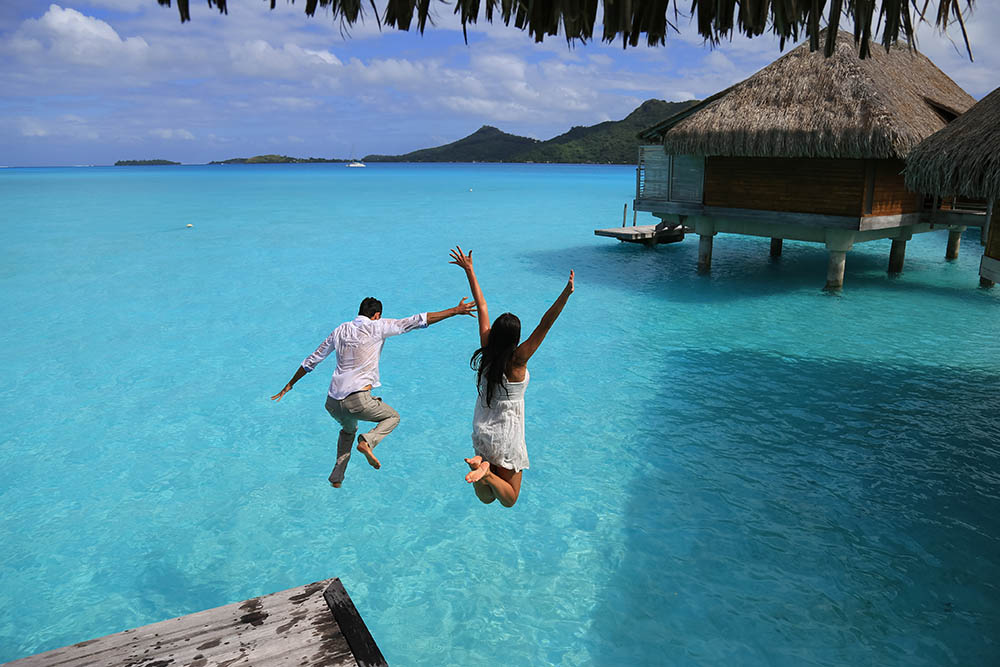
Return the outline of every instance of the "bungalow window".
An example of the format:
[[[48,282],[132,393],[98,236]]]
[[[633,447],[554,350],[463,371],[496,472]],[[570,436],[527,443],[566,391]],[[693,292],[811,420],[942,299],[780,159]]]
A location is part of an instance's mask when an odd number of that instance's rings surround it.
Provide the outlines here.
[[[660,200],[683,203],[702,203],[704,175],[704,158],[699,156],[666,154],[662,146],[640,146],[639,169],[637,175],[637,199]]]
[[[701,204],[703,196],[704,170],[704,158],[700,156],[684,155],[673,155],[671,159],[670,182],[670,201]]]

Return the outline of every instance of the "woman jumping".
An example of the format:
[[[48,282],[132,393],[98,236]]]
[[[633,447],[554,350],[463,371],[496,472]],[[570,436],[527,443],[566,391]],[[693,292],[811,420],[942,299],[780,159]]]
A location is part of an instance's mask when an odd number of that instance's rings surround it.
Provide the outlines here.
[[[529,467],[525,439],[524,396],[529,380],[527,364],[560,314],[574,289],[574,274],[571,270],[566,286],[527,340],[519,344],[521,321],[511,313],[501,314],[491,326],[486,303],[473,268],[471,251],[465,255],[460,247],[450,251],[453,263],[464,269],[477,307],[480,345],[471,358],[471,365],[477,372],[478,399],[475,407],[472,437],[475,457],[465,459],[471,470],[465,477],[466,481],[473,484],[476,495],[485,504],[498,499],[504,507],[513,507],[519,495],[523,470]]]

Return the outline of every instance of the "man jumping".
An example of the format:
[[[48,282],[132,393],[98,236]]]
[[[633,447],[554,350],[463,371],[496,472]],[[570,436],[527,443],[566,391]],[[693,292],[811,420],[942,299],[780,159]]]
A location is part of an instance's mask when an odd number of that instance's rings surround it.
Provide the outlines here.
[[[380,463],[372,451],[400,422],[399,413],[380,399],[371,396],[371,389],[379,386],[379,359],[386,338],[422,328],[456,315],[475,315],[475,302],[467,303],[463,297],[457,306],[442,311],[421,313],[402,319],[382,318],[382,303],[374,297],[367,297],[362,301],[356,318],[337,327],[301,365],[283,389],[271,398],[278,402],[307,373],[335,350],[337,363],[329,388],[326,409],[341,426],[338,442],[336,464],[328,479],[334,488],[340,488],[350,456],[359,421],[376,422],[375,428],[357,437],[357,447],[373,468],[380,469]]]

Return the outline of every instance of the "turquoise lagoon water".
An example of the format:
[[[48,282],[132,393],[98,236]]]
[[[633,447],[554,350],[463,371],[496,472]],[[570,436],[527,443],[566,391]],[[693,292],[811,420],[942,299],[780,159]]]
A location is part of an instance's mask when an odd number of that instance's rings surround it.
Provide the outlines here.
[[[822,293],[827,256],[819,246],[787,242],[781,261],[769,262],[767,239],[719,236],[711,276],[696,275],[697,240],[650,250],[592,236],[593,228],[618,225],[635,180],[630,167],[511,165],[290,166],[4,170],[0,177],[0,358],[4,375],[0,390],[0,661],[334,576],[340,576],[389,662],[400,665],[988,665],[1000,661],[1000,293],[977,289],[978,231],[967,232],[958,262],[944,262],[945,231],[915,237],[901,278],[886,277],[887,242],[860,245],[849,255],[844,293]],[[380,296],[390,316],[451,306],[469,291],[446,253],[455,242],[472,249],[492,313],[511,310],[533,326],[575,268],[578,290],[533,362],[526,429],[532,463],[517,507],[481,506],[464,480],[474,389],[467,361],[476,344],[475,321],[451,319],[386,344],[382,395],[404,419],[379,449],[384,468],[374,472],[356,455],[340,491],[327,485],[338,430],[323,408],[332,360],[307,377],[279,404],[270,401],[303,359],[366,295]]]

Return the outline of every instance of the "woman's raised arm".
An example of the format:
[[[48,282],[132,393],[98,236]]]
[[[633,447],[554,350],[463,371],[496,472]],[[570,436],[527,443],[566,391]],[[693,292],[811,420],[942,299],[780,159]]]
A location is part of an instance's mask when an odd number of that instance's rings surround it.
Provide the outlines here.
[[[459,246],[449,252],[452,259],[449,263],[455,264],[465,270],[477,311],[481,347],[486,347],[490,330],[490,321],[486,302],[474,271],[471,250],[466,255]]]
[[[528,361],[538,348],[562,311],[574,289],[574,273],[571,269],[567,284],[559,296],[542,317],[540,322],[536,327],[528,339],[520,344],[514,354],[512,365],[516,367],[525,367]]]

